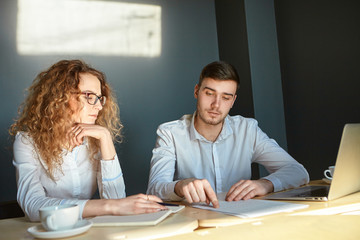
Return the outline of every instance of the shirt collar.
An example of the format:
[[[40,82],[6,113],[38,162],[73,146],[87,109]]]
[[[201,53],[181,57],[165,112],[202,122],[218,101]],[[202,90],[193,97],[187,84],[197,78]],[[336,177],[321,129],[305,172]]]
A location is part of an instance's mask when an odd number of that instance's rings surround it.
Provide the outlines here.
[[[215,143],[225,139],[229,136],[233,134],[233,131],[230,124],[230,119],[229,121],[230,116],[228,115],[227,115],[224,121],[223,127],[218,137],[215,142]],[[198,140],[206,141],[207,142],[211,142],[208,140],[199,133],[198,132],[195,127],[194,124],[195,117],[196,115],[196,110],[192,117],[190,127],[190,140],[192,141],[197,139]]]

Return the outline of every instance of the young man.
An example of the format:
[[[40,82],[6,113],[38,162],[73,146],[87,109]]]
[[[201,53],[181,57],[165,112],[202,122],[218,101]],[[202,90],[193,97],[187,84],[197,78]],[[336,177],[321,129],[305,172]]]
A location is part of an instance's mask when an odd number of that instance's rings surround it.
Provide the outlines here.
[[[148,194],[154,194],[165,200],[179,201],[185,198],[189,203],[200,202],[212,203],[215,208],[219,206],[216,193],[226,192],[226,201],[235,201],[248,199],[271,192],[299,186],[308,182],[310,177],[304,167],[295,160],[274,141],[261,131],[256,120],[239,116],[229,116],[228,113],[237,97],[236,93],[239,85],[239,77],[234,67],[224,62],[214,62],[209,64],[202,70],[199,81],[194,90],[194,95],[197,100],[197,111],[192,115],[185,115],[179,120],[161,124],[157,131],[157,140],[151,161],[151,165],[148,190]],[[253,162],[263,165],[270,174],[258,180],[251,180],[251,166]]]

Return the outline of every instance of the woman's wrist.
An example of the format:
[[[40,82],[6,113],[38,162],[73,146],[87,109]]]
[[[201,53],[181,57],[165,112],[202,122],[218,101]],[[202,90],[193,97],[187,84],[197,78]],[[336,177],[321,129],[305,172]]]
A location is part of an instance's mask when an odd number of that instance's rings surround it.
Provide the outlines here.
[[[114,160],[115,158],[116,153],[115,149],[111,136],[110,132],[106,129],[104,129],[104,134],[103,136],[100,140],[100,145],[102,157],[103,160]]]
[[[113,200],[105,199],[92,199],[94,200],[89,200],[87,201],[83,211],[83,218],[99,216],[106,215],[112,215],[112,211],[111,202]]]
[[[103,199],[104,203],[103,206],[103,210],[104,214],[102,215],[113,215],[113,208],[112,206],[113,200],[109,199]]]

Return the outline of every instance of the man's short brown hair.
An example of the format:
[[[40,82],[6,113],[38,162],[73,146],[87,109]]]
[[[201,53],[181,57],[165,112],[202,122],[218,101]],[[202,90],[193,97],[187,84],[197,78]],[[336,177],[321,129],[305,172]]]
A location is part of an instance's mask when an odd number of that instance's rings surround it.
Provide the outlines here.
[[[239,89],[239,77],[237,72],[235,68],[230,64],[223,61],[215,61],[205,66],[202,71],[200,75],[199,81],[198,83],[199,87],[201,86],[202,82],[205,78],[211,78],[215,80],[232,80],[236,82],[237,84],[237,89]]]

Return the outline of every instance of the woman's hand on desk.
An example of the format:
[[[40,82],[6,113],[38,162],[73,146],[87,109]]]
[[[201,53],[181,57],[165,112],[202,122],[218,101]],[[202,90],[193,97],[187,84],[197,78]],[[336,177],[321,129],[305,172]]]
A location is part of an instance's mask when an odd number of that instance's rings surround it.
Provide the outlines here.
[[[264,195],[268,193],[273,191],[274,188],[272,182],[268,180],[264,179],[259,179],[261,180],[241,180],[233,185],[228,192],[225,199],[227,201],[232,201],[247,200],[260,195]]]
[[[158,211],[167,209],[166,207],[157,203],[158,202],[162,202],[162,200],[156,196],[152,195],[136,194],[138,195],[134,195],[121,199],[108,200],[114,202],[109,202],[109,206],[112,213],[112,215],[128,215],[146,213],[158,212]]]
[[[153,195],[137,194],[125,198],[119,199],[107,199],[89,200],[86,204],[84,208],[83,215],[84,218],[105,215],[130,215],[157,212],[161,210],[167,210],[166,206],[163,206],[158,203],[163,201],[161,199]]]
[[[205,179],[202,179],[191,178],[187,179],[184,179],[177,182],[174,190],[177,195],[181,197],[185,197],[188,202],[190,203],[205,202],[208,204],[212,203],[214,208],[218,208],[219,207],[219,203],[216,195],[209,182]]]

